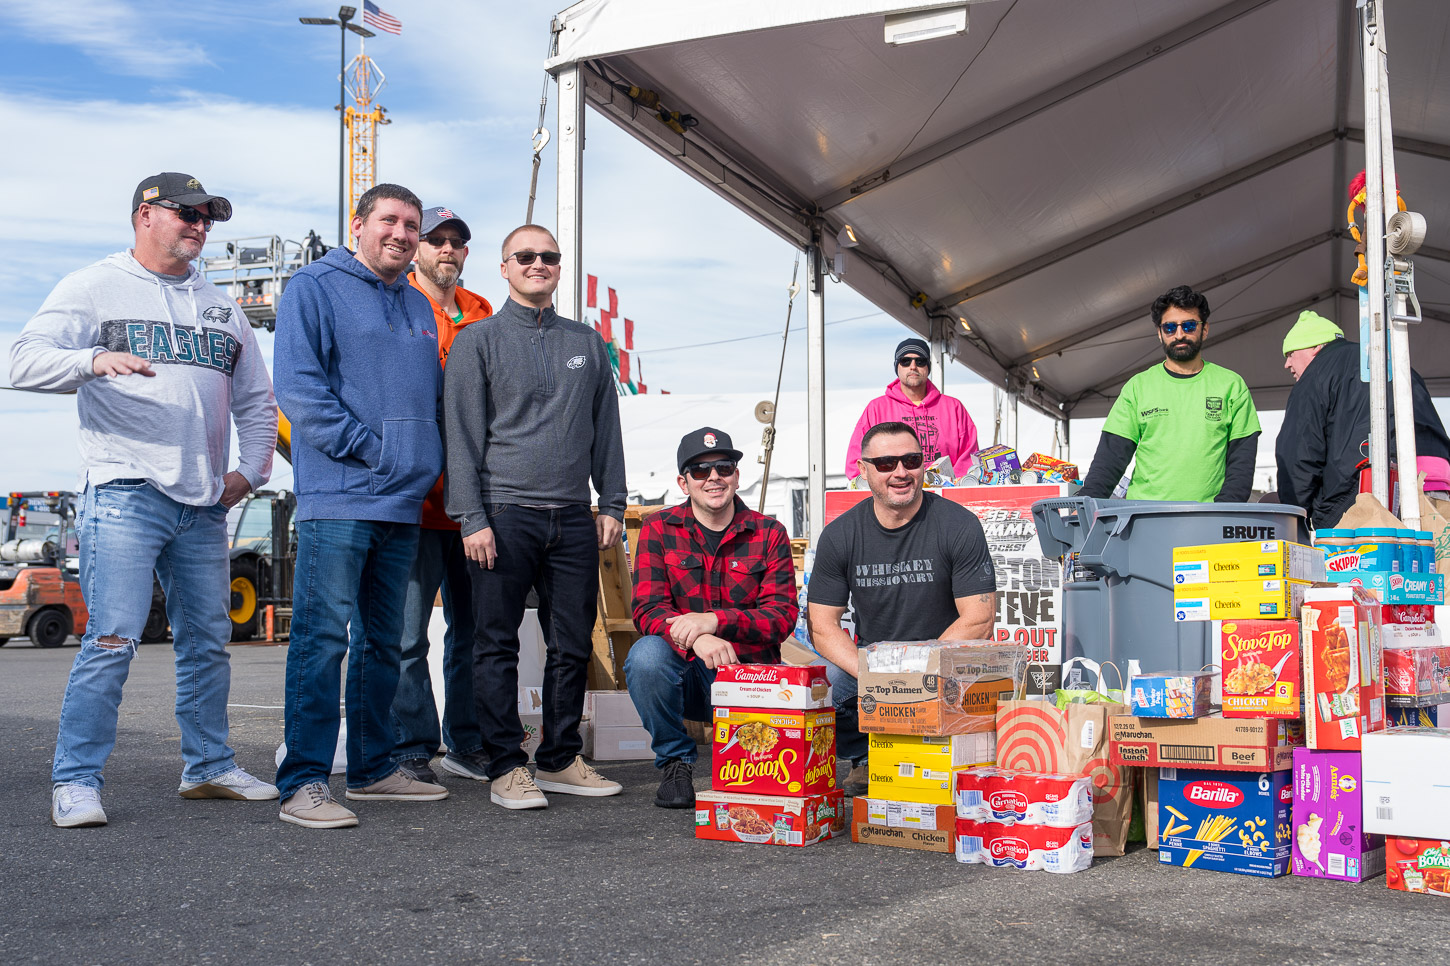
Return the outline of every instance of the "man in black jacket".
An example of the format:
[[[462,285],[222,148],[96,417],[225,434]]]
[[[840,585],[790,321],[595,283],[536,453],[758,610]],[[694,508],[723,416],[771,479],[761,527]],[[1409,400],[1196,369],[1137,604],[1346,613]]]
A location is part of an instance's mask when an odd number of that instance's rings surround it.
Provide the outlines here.
[[[1369,385],[1361,380],[1359,345],[1345,340],[1343,331],[1331,321],[1311,311],[1304,311],[1283,341],[1285,364],[1297,381],[1287,402],[1283,424],[1276,443],[1279,501],[1305,508],[1315,529],[1333,527],[1354,501],[1358,492],[1358,466],[1368,455],[1370,402]],[[1427,472],[1426,490],[1445,489],[1450,463],[1450,443],[1423,379],[1412,370],[1412,392],[1419,470]],[[1390,425],[1393,448],[1393,421]]]

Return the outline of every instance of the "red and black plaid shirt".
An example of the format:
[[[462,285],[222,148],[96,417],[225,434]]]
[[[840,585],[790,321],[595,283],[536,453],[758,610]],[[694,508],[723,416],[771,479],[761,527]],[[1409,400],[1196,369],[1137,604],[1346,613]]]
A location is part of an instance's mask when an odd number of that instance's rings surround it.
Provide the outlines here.
[[[750,509],[736,496],[735,515],[722,536],[716,553],[711,554],[688,501],[647,518],[641,529],[635,561],[633,619],[641,635],[657,635],[674,644],[666,619],[680,614],[714,612],[720,624],[715,635],[731,643],[741,663],[779,663],[781,643],[792,633],[799,613],[789,535],[778,521]],[[674,645],[690,660],[695,656]]]

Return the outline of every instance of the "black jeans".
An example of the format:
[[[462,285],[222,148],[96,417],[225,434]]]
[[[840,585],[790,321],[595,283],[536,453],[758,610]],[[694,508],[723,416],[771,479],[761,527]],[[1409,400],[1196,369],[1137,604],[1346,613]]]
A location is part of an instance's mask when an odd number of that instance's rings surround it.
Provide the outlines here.
[[[582,750],[580,729],[598,595],[598,555],[595,525],[590,508],[579,504],[545,511],[510,504],[488,507],[498,555],[491,570],[469,562],[476,627],[474,653],[474,694],[490,779],[497,779],[528,761],[522,746],[525,736],[518,712],[518,633],[529,589],[538,590],[539,617],[546,645],[542,742],[535,756],[539,769],[557,771],[567,767]]]

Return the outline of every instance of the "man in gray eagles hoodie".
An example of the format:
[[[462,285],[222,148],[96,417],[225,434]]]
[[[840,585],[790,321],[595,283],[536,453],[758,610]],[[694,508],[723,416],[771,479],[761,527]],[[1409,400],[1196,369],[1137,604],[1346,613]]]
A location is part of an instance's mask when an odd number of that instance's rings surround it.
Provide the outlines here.
[[[598,553],[619,541],[627,495],[616,384],[604,341],[590,327],[556,314],[552,296],[559,283],[560,249],[549,231],[529,224],[511,232],[503,244],[501,274],[509,283],[509,298],[492,318],[471,325],[455,337],[445,375],[446,511],[460,523],[473,586],[475,620],[474,689],[494,803],[513,809],[546,807],[545,791],[597,797],[618,794],[621,788],[584,763],[579,732],[596,609]],[[537,777],[529,774],[517,704],[518,631],[529,589],[537,589],[546,647],[542,743],[536,753]],[[599,519],[591,516],[590,480],[599,494]]]
[[[165,591],[176,651],[177,711],[184,765],[179,792],[183,798],[269,799],[278,791],[237,767],[228,740],[229,659],[227,510],[269,478],[278,422],[271,384],[250,326],[238,306],[193,267],[213,222],[229,219],[232,205],[184,173],[167,172],[144,179],[134,191],[131,216],[136,246],[69,275],[60,282],[11,348],[11,381],[18,389],[77,393],[84,494],[77,521],[81,586],[90,615],[63,699],[53,768],[52,822],[59,827],[103,826],[108,821],[99,798],[103,767],[115,745],[121,691],[151,604],[153,570]],[[229,472],[230,418],[236,422],[240,453],[238,466]]]

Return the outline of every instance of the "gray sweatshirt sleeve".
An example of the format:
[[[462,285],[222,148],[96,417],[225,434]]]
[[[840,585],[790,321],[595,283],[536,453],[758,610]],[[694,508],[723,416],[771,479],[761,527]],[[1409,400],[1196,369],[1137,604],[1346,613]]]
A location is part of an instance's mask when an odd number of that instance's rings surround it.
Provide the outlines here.
[[[622,520],[628,495],[617,390],[612,377],[612,370],[601,339],[597,340],[603,356],[601,374],[593,405],[594,433],[591,457],[591,475],[594,488],[598,492],[600,513]]]
[[[73,274],[61,280],[26,326],[11,347],[11,385],[18,389],[55,393],[69,392],[96,378],[92,366],[95,355],[106,350],[100,344],[99,318],[91,302],[89,289]]]
[[[274,456],[278,423],[277,409],[271,381],[254,334],[249,324],[243,322],[242,328],[241,349],[233,375],[231,412],[236,425],[239,444],[238,470],[248,481],[254,490],[269,481]],[[245,316],[240,307],[233,304],[234,318],[245,320]]]
[[[460,524],[461,534],[466,536],[491,526],[483,499],[479,476],[487,446],[487,374],[483,356],[483,341],[470,325],[457,335],[444,370],[443,422],[445,455],[445,513]]]

